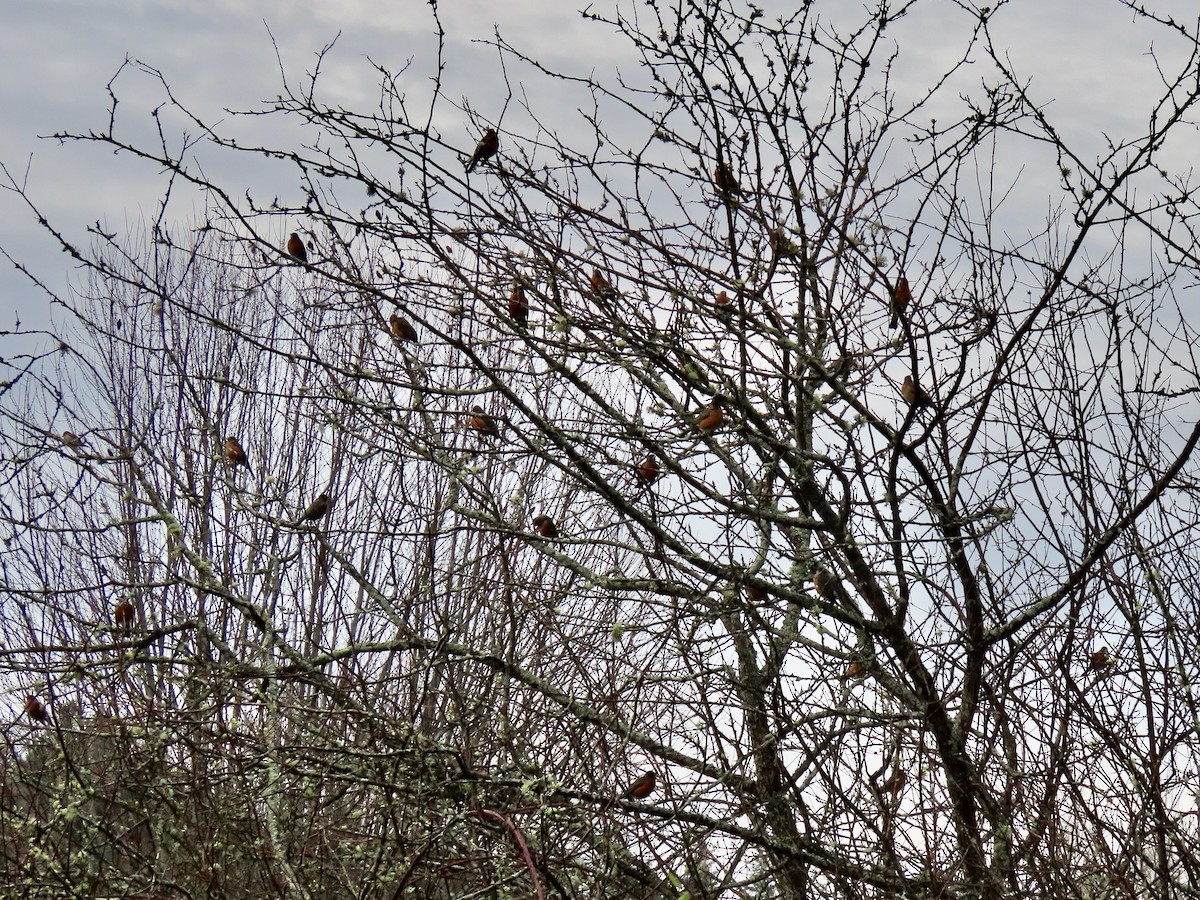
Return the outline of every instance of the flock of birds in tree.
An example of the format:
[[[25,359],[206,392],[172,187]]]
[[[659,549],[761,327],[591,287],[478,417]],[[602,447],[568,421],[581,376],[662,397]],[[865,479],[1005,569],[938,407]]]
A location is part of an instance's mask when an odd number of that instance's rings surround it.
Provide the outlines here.
[[[890,328],[907,323],[907,313],[913,298],[907,277],[900,275],[889,293]],[[711,435],[725,424],[724,398],[718,394],[694,415],[694,425],[703,435]],[[467,174],[499,152],[499,138],[495,129],[486,129],[465,166]],[[527,327],[530,306],[523,285],[515,284],[506,302],[509,317],[521,328]],[[909,373],[899,388],[903,399],[913,410],[934,406],[932,397]],[[479,406],[472,406],[467,421],[469,429],[486,438],[498,438],[501,432],[496,420]],[[332,510],[333,499],[325,490],[290,524],[295,527],[321,520]],[[725,199],[743,194],[730,168],[723,162],[718,162],[711,177],[718,194]],[[635,481],[644,488],[652,485],[664,474],[656,457],[649,455],[632,467]],[[657,774],[651,769],[635,780],[621,795],[623,799],[643,800],[651,794],[657,785]],[[243,466],[252,475],[248,457],[236,436],[225,437],[222,454],[232,467]],[[394,313],[388,319],[389,331],[397,341],[417,343],[419,334],[408,320]],[[619,296],[609,280],[598,268],[593,268],[589,281],[591,292],[600,299],[611,300]],[[114,624],[126,632],[134,626],[137,611],[129,600],[121,600],[114,609]],[[285,246],[287,255],[303,265],[308,263],[307,245],[297,232],[290,233]],[[559,537],[559,528],[550,516],[538,515],[530,523],[535,533],[546,540]],[[836,596],[836,579],[825,570],[818,570],[813,581],[815,590],[824,597]],[[46,722],[48,713],[38,697],[27,696],[23,710],[31,721]],[[1091,653],[1088,669],[1099,673],[1108,669],[1113,661],[1106,647]],[[869,673],[861,661],[852,659],[841,676],[842,683],[865,679]],[[897,795],[907,781],[905,772],[898,768],[880,787],[880,791]],[[69,448],[79,448],[83,440],[71,431],[64,431],[60,440]],[[770,598],[761,587],[752,586],[748,589],[751,602],[765,602]],[[714,305],[719,309],[728,308],[733,301],[723,289],[715,295]]]

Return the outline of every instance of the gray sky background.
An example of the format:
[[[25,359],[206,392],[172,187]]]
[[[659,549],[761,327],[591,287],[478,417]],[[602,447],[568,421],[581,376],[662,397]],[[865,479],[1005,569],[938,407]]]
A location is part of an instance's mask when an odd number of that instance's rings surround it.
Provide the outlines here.
[[[379,105],[373,61],[394,71],[413,61],[406,78],[414,98],[426,90],[436,48],[428,4],[414,0],[268,4],[229,0],[189,3],[143,0],[0,0],[0,160],[12,176],[24,182],[44,213],[82,245],[89,241],[82,228],[99,218],[110,231],[136,230],[153,212],[163,184],[151,167],[118,158],[98,146],[66,145],[37,138],[58,131],[104,127],[110,106],[106,86],[127,56],[160,70],[183,103],[212,121],[227,119],[221,108],[253,110],[279,93],[281,75],[272,35],[289,78],[299,82],[321,48],[342,33],[323,67],[324,100],[367,111]],[[1013,0],[998,12],[993,29],[1006,39],[1015,68],[1033,77],[1032,92],[1047,102],[1065,137],[1098,151],[1105,137],[1135,135],[1143,128],[1150,103],[1162,93],[1150,52],[1152,33],[1116,0]],[[634,70],[631,49],[597,25],[584,22],[571,0],[441,0],[439,7],[446,33],[446,94],[491,117],[505,90],[494,50],[472,42],[489,38],[497,25],[507,39],[551,67],[584,73]],[[923,0],[893,33],[904,51],[897,85],[925,83],[949,61],[969,19],[949,0]],[[57,287],[66,282],[70,262],[38,228],[32,215],[10,191],[0,192],[0,246]],[[18,315],[26,326],[46,322],[47,301],[5,261],[0,261],[0,332],[12,327]],[[121,120],[129,135],[152,136],[148,111],[162,99],[151,78],[129,71],[121,77]],[[1017,197],[1033,231],[1043,224],[1047,211],[1044,186],[1031,183]],[[552,83],[511,71],[546,114],[553,111]],[[1200,142],[1191,139],[1166,149],[1164,158],[1186,166]],[[1154,49],[1174,64],[1182,64],[1181,50],[1158,30]],[[242,186],[234,169],[216,174],[238,196],[255,177],[248,167]],[[1151,0],[1155,9],[1193,17],[1185,2]],[[772,0],[762,4],[770,16],[795,7]],[[474,137],[464,117],[461,140],[466,149]],[[608,12],[613,0],[598,0],[594,8]],[[857,20],[861,5],[841,4]],[[453,140],[453,122],[442,121],[445,135]],[[564,103],[563,118],[574,115]]]

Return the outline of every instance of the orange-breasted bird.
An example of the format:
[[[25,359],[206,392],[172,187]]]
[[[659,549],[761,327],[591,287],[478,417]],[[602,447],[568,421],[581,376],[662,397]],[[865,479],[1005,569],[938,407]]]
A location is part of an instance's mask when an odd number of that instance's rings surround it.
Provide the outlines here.
[[[406,319],[396,314],[392,314],[389,318],[389,329],[391,334],[398,340],[402,341],[417,342],[418,336],[414,326]]]
[[[662,475],[661,469],[656,459],[652,456],[648,456],[635,466],[635,476],[640,484],[649,486]]]
[[[903,399],[911,406],[917,408],[931,405],[932,401],[928,393],[918,384],[915,381],[911,375],[906,375],[900,389]]]
[[[866,673],[865,668],[861,662],[857,660],[852,660],[846,667],[839,679],[843,682],[862,679],[866,677]]]
[[[884,793],[891,794],[893,797],[899,794],[906,784],[908,779],[907,773],[903,769],[895,768],[892,773],[880,786],[880,790]]]
[[[526,327],[530,307],[523,288],[517,283],[513,288],[508,298],[507,307],[509,315],[519,327]]]
[[[719,193],[725,196],[735,196],[741,193],[740,187],[730,168],[725,163],[719,162],[713,172],[713,182]]]
[[[480,406],[474,406],[470,409],[472,414],[468,420],[468,424],[471,429],[482,435],[490,438],[499,437],[500,431],[495,419],[489,415]]]
[[[39,699],[33,695],[29,695],[25,698],[24,705],[24,711],[27,717],[33,721],[44,722],[47,718],[47,713],[45,707]]]
[[[637,779],[623,792],[622,797],[625,799],[631,799],[642,800],[649,796],[655,789],[657,782],[657,777],[655,771],[649,770],[642,775]]]
[[[225,436],[223,443],[223,455],[235,468],[239,465],[245,466],[249,472],[250,470],[247,455],[237,438],[233,436]]]
[[[532,525],[537,534],[544,538],[551,539],[559,537],[559,531],[555,522],[549,516],[543,515],[539,515],[532,520]]]
[[[714,300],[714,305],[719,308],[728,307],[732,302],[725,290],[721,290],[716,296]]]
[[[122,600],[115,605],[113,616],[115,625],[119,628],[128,631],[133,627],[136,616],[135,608],[131,602],[127,600]]]
[[[466,165],[466,170],[469,174],[479,162],[487,161],[496,155],[499,149],[499,140],[497,132],[489,127],[481,137],[470,159]]]
[[[1103,647],[1090,654],[1089,660],[1089,668],[1093,671],[1102,671],[1112,664],[1112,660],[1108,648]]]
[[[719,395],[715,395],[710,404],[700,408],[695,417],[695,425],[702,433],[711,434],[721,427],[725,420],[723,409],[723,398]]]
[[[599,269],[594,267],[591,274],[589,281],[592,292],[598,297],[602,299],[613,299],[618,295],[607,278]]]
[[[328,491],[323,491],[301,514],[294,524],[294,526],[298,526],[302,523],[316,521],[324,517],[330,512],[332,505],[332,500]]]
[[[307,250],[304,242],[297,233],[293,232],[289,237],[286,244],[286,252],[292,257],[302,263],[307,263]]]
[[[895,328],[904,316],[913,297],[906,276],[900,275],[891,293],[891,301],[890,305],[891,315],[890,327]]]

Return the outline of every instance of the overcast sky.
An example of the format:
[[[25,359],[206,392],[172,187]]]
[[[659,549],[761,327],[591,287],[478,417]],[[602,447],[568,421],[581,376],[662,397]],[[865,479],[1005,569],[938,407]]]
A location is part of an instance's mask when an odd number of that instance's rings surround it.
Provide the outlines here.
[[[325,66],[325,99],[363,110],[376,107],[378,92],[372,61],[396,71],[413,59],[412,77],[423,79],[436,51],[428,4],[417,0],[394,3],[365,0],[265,4],[231,0],[184,3],[153,0],[0,0],[0,160],[14,177],[24,180],[45,214],[86,245],[81,227],[100,218],[111,231],[132,228],[152,212],[162,184],[147,167],[120,160],[96,146],[63,146],[37,136],[104,126],[110,104],[105,86],[128,56],[161,70],[183,102],[215,121],[223,108],[254,109],[279,93],[280,71],[272,44],[272,35],[290,77],[301,77],[323,46],[341,34]],[[1068,136],[1099,145],[1103,134],[1136,133],[1152,97],[1158,96],[1148,30],[1133,26],[1133,16],[1115,0],[1014,0],[1000,11],[995,30],[1010,37],[1014,66],[1035,76],[1034,93],[1049,102]],[[472,41],[489,38],[496,25],[510,41],[552,67],[600,73],[631,65],[631,51],[598,26],[583,22],[572,0],[442,0],[439,6],[447,36],[447,95],[483,111],[500,88],[495,52]],[[894,34],[913,48],[900,72],[918,80],[948,58],[965,17],[950,0],[924,0]],[[0,195],[0,246],[56,285],[64,283],[69,262],[39,231],[30,214],[9,191]],[[5,263],[0,268],[0,330],[11,328],[17,314],[26,325],[44,321],[46,301]],[[132,135],[149,127],[146,111],[160,99],[150,78],[131,72],[121,78],[123,119]],[[1031,230],[1046,213],[1045,200],[1031,208]],[[764,1],[769,15],[795,5]],[[1154,3],[1183,13],[1186,2]],[[1160,31],[1155,50],[1172,52]],[[1195,156],[1195,146],[1177,148],[1181,157]],[[598,0],[595,8],[610,9],[613,0]]]

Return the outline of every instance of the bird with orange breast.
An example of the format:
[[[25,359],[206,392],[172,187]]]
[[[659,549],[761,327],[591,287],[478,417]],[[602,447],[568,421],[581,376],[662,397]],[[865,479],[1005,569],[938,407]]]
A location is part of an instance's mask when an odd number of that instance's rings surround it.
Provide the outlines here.
[[[903,318],[906,322],[905,316],[912,298],[911,290],[906,277],[901,274],[891,292],[891,300],[890,304],[891,316],[890,327],[895,328]]]
[[[932,405],[932,401],[929,394],[915,381],[911,375],[906,375],[901,386],[900,391],[903,398],[910,406],[916,409]]]
[[[559,537],[559,531],[557,526],[553,519],[543,514],[534,518],[531,523],[536,533],[540,536],[547,539],[553,539]]]
[[[26,716],[32,721],[45,722],[48,717],[46,709],[43,703],[36,697],[32,695],[28,695],[25,699],[23,708]]]
[[[652,485],[662,474],[661,468],[658,462],[652,455],[648,455],[645,459],[635,465],[634,470],[635,477],[640,484],[644,486]]]
[[[867,674],[864,666],[859,660],[853,660],[847,665],[839,679],[843,682],[865,679]]]
[[[489,127],[481,137],[472,155],[466,165],[466,172],[471,173],[478,163],[489,160],[496,155],[499,149],[499,141],[497,132]]]
[[[740,187],[729,166],[722,162],[718,162],[713,172],[713,182],[719,194],[725,198],[736,196],[741,193]]]
[[[286,243],[286,251],[288,255],[301,263],[307,263],[307,250],[304,242],[297,233],[293,232],[290,235]]]
[[[400,341],[406,341],[416,343],[418,340],[418,335],[413,325],[406,319],[396,314],[392,314],[389,318],[389,328],[390,332],[394,338]]]
[[[719,394],[714,396],[711,402],[699,410],[695,417],[695,425],[704,434],[711,435],[725,423],[725,417],[723,409],[724,398]]]
[[[648,770],[629,785],[622,794],[622,799],[644,800],[654,791],[657,785],[657,776],[653,770]]]
[[[496,438],[500,436],[500,430],[495,419],[478,406],[473,406],[468,421],[468,426],[477,433],[487,438]]]
[[[245,467],[247,471],[252,473],[249,466],[247,454],[237,438],[233,436],[225,436],[223,443],[223,457],[235,468],[240,465]]]
[[[592,293],[599,298],[609,300],[613,299],[618,295],[605,275],[597,268],[593,267],[589,282]]]
[[[521,328],[526,327],[530,308],[523,287],[519,284],[515,284],[508,298],[507,307],[510,318]]]
[[[134,605],[128,600],[121,600],[114,608],[113,616],[116,627],[122,630],[127,631],[131,630],[134,624],[136,616],[136,611]]]

